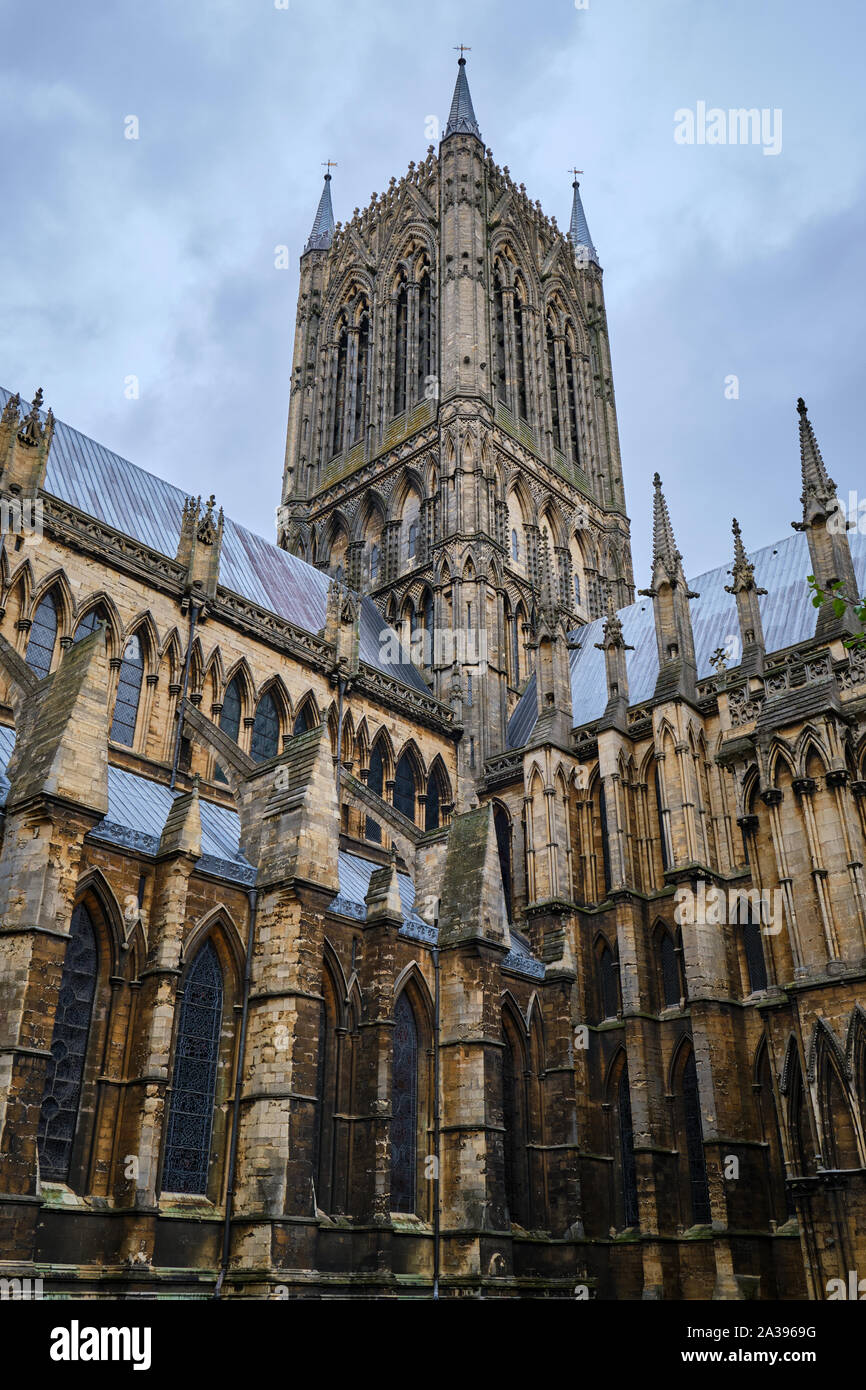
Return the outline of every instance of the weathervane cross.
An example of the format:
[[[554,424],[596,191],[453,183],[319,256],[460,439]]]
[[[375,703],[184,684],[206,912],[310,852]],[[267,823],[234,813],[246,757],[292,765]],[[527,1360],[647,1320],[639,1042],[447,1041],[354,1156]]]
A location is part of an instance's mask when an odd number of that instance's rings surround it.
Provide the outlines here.
[[[333,161],[328,160],[322,162],[323,167],[326,167],[329,176],[330,167],[337,167],[337,163]]]
[[[454,46],[455,51],[459,51],[462,60],[463,60],[463,56],[466,51],[472,51],[470,46],[466,46],[462,45]]]
[[[571,172],[576,180],[579,174],[580,176],[585,171],[573,168],[567,172]]]

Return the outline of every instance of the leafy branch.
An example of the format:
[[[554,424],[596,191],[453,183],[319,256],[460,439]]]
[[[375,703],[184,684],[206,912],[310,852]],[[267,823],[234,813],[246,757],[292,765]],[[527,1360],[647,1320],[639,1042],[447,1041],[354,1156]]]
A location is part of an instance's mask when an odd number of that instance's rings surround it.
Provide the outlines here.
[[[852,596],[845,593],[842,582],[836,579],[826,591],[820,587],[814,575],[809,575],[806,580],[812,592],[812,604],[817,609],[823,604],[831,604],[835,618],[841,619],[849,608],[862,627],[866,629],[866,596]],[[849,649],[866,650],[866,630],[845,638],[844,645]]]

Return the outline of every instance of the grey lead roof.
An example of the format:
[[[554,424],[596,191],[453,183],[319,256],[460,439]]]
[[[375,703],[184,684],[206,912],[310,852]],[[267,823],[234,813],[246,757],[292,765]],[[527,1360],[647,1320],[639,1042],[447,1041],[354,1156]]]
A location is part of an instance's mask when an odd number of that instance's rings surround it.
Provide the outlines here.
[[[453,95],[448,121],[445,132],[445,137],[458,133],[466,133],[476,136],[480,141],[481,135],[474,111],[466,74],[466,61],[462,54],[458,61],[458,74]]]
[[[579,258],[588,260],[599,266],[598,254],[592,242],[579,190],[580,184],[576,179],[572,185],[574,190],[569,235],[572,245]]]
[[[324,184],[311,232],[305,245],[303,255],[312,250],[326,250],[330,249],[333,239],[335,228],[330,189],[331,176],[328,172],[324,177]]]
[[[179,542],[183,507],[187,494],[167,481],[148,473],[60,420],[56,421],[47,467],[44,491],[160,553],[174,559]],[[227,517],[224,524],[220,565],[220,585],[312,634],[324,629],[329,576]],[[412,688],[429,695],[429,688],[419,670],[409,661],[391,662],[383,658],[381,648],[389,629],[374,602],[366,595],[361,602],[360,660]],[[0,387],[0,409],[12,393]]]
[[[752,553],[756,584],[769,592],[759,600],[766,650],[770,654],[809,640],[815,633],[816,614],[806,579],[812,568],[805,533],[797,532],[774,544]],[[700,596],[689,603],[699,679],[712,675],[711,658],[716,649],[725,646],[728,637],[740,638],[735,598],[724,591],[732,564],[728,563],[687,582]],[[580,727],[600,717],[607,703],[604,653],[594,645],[601,641],[604,620],[599,618],[570,635],[579,648],[569,653],[574,727]],[[626,653],[630,705],[638,704],[652,697],[658,674],[657,647],[651,598],[644,598],[619,612],[626,643],[635,649]],[[507,747],[520,748],[529,740],[537,718],[535,680],[532,676],[508,723]],[[848,532],[858,589],[862,593],[866,584],[866,537],[857,530]]]

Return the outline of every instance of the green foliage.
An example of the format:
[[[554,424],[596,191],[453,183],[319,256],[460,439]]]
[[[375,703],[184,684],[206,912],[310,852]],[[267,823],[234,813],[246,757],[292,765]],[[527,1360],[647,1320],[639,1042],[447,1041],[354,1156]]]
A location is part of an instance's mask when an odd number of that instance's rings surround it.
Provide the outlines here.
[[[835,581],[824,591],[818,584],[814,575],[809,575],[806,580],[812,592],[812,604],[817,609],[823,604],[830,604],[835,617],[841,619],[845,614],[846,610],[850,609],[862,627],[866,629],[866,597],[851,596],[844,593],[841,581]],[[846,638],[844,645],[850,649],[866,649],[866,630]]]

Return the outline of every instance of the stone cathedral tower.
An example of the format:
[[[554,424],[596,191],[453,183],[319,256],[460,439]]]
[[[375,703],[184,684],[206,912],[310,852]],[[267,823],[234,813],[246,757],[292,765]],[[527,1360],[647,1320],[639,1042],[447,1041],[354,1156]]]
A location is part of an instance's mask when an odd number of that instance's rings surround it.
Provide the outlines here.
[[[483,145],[461,54],[448,123],[440,145],[344,224],[334,224],[328,172],[313,227],[302,254],[279,544],[372,596],[426,674],[434,696],[451,706],[463,727],[461,783],[470,788],[485,759],[504,749],[507,719],[532,672],[537,670],[539,711],[548,729],[571,729],[567,631],[633,599],[633,580],[601,272],[575,177],[570,230],[565,235]]]

